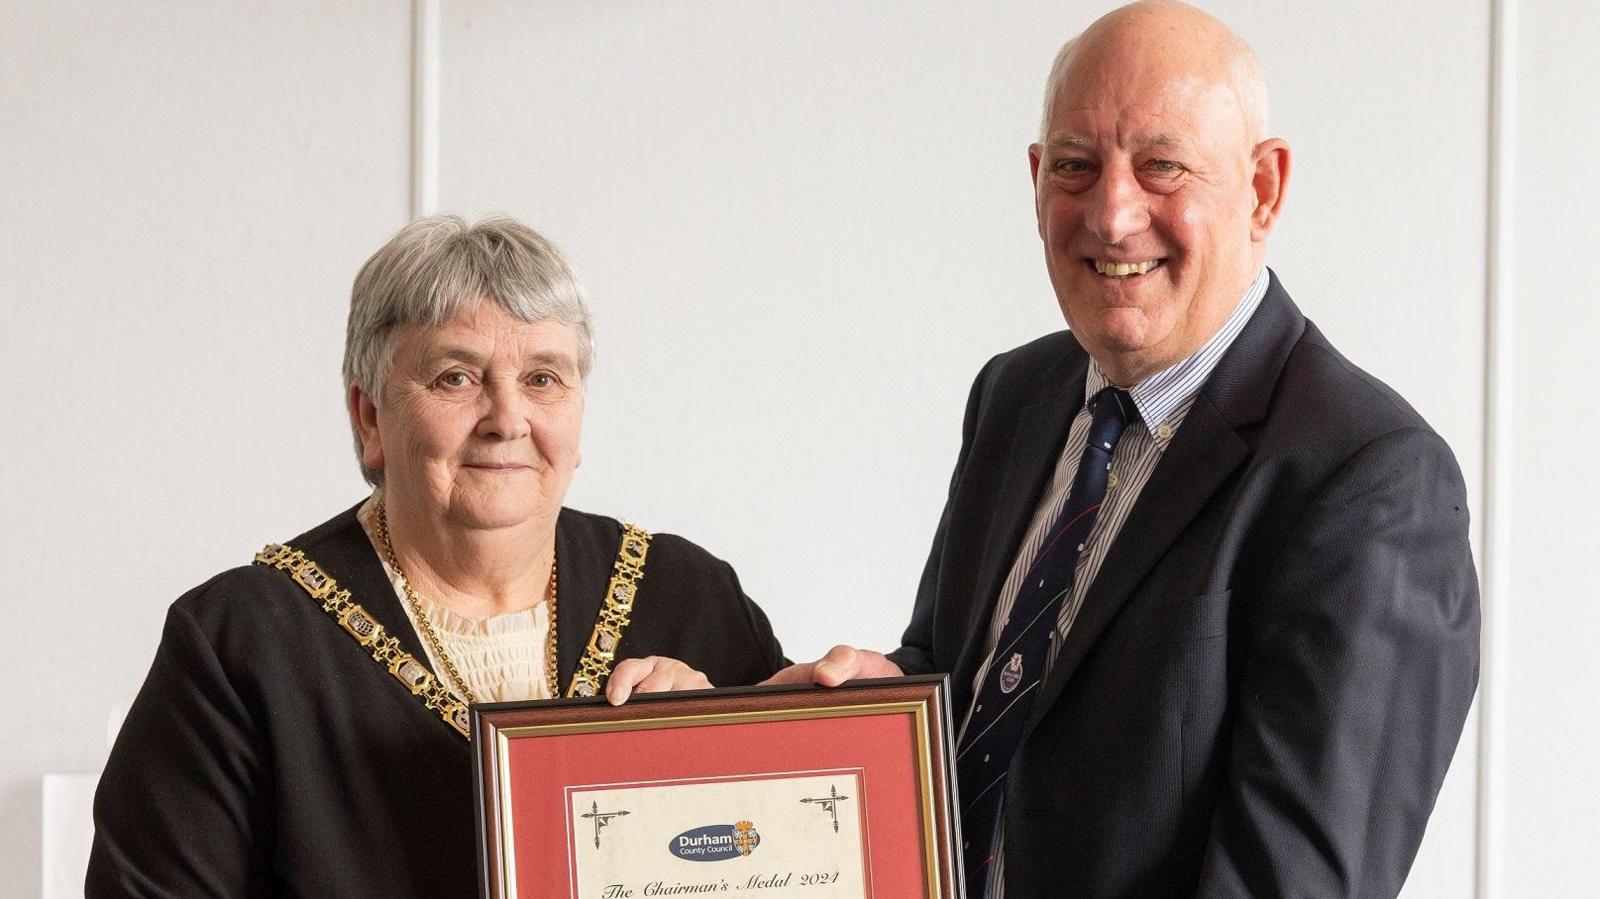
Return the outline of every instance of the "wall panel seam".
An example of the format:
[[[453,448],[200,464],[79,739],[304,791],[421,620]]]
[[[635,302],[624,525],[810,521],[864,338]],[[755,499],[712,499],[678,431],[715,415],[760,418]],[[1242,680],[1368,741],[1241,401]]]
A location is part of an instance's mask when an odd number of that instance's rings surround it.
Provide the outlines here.
[[[1504,868],[1507,681],[1509,622],[1513,560],[1511,550],[1511,502],[1514,466],[1512,437],[1514,288],[1513,279],[1516,51],[1517,0],[1490,0],[1490,81],[1486,257],[1484,449],[1482,660],[1479,691],[1476,892],[1479,899],[1499,899],[1506,894]]]
[[[438,211],[439,151],[440,27],[440,0],[413,0],[412,19],[411,112],[411,178],[409,211],[412,219]]]

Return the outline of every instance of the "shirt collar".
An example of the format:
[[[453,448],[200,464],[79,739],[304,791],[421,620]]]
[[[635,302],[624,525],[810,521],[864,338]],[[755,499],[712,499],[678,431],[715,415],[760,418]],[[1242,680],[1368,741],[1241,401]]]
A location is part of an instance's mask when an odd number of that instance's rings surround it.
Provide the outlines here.
[[[1264,297],[1269,281],[1268,270],[1264,265],[1221,327],[1208,341],[1188,357],[1134,385],[1129,392],[1140,413],[1143,426],[1153,435],[1167,439],[1178,422],[1174,420],[1204,384],[1224,353],[1237,337]],[[1085,404],[1112,382],[1092,359],[1085,387]]]

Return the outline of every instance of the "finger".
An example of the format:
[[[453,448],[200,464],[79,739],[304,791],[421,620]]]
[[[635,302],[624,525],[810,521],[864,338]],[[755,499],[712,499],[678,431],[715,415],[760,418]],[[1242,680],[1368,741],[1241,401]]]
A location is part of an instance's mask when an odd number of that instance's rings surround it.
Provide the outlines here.
[[[669,660],[657,666],[653,673],[637,684],[636,693],[649,693],[693,689],[709,688],[711,684],[703,673],[691,668],[687,664],[674,660]]]
[[[690,668],[686,666],[682,676],[675,680],[671,689],[678,690],[710,689],[714,686],[703,672]]]
[[[644,659],[626,659],[617,665],[607,680],[606,695],[608,702],[614,706],[619,706],[625,703],[639,683],[651,674],[655,667],[656,657],[649,657]]]
[[[871,650],[859,650],[856,678],[872,678],[895,677],[903,676],[904,672],[897,664],[882,654]]]
[[[901,677],[905,676],[905,671],[895,662],[884,656],[882,663],[884,667],[882,673],[876,676],[887,677]]]
[[[680,663],[670,659],[663,659],[654,665],[650,674],[639,681],[635,688],[635,692],[640,693],[662,692],[672,689],[676,676],[682,670],[689,670]]]
[[[813,671],[813,681],[824,686],[837,686],[857,676],[860,665],[860,652],[854,648],[846,645],[838,645],[831,649],[822,659],[817,662]]]
[[[813,682],[813,673],[816,663],[809,662],[791,665],[777,672],[765,680],[761,681],[761,685],[809,684]]]

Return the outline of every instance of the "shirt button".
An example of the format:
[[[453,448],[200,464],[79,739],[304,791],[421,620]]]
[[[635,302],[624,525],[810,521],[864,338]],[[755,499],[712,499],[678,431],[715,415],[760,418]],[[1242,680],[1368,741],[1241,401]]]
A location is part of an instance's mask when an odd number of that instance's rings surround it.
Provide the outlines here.
[[[1115,472],[1111,472],[1108,477],[1108,489],[1115,488],[1118,484],[1119,480],[1118,476]]]
[[[1156,432],[1157,438],[1164,441],[1170,439],[1173,434],[1173,429],[1170,424],[1163,423],[1157,427]]]
[[[990,761],[991,755],[986,753],[983,760],[986,764]]]

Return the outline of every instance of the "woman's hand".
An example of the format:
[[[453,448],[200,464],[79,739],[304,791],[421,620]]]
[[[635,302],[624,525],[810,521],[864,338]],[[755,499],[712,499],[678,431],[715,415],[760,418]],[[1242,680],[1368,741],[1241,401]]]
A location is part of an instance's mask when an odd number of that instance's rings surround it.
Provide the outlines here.
[[[646,693],[700,689],[707,689],[713,686],[704,674],[679,660],[667,657],[649,656],[651,657],[627,659],[617,664],[607,681],[606,698],[614,706],[622,705],[635,692]]]
[[[897,665],[878,652],[839,645],[830,650],[823,658],[813,662],[795,664],[779,671],[761,683],[766,684],[793,684],[814,683],[832,688],[852,679],[902,676],[903,672]]]

